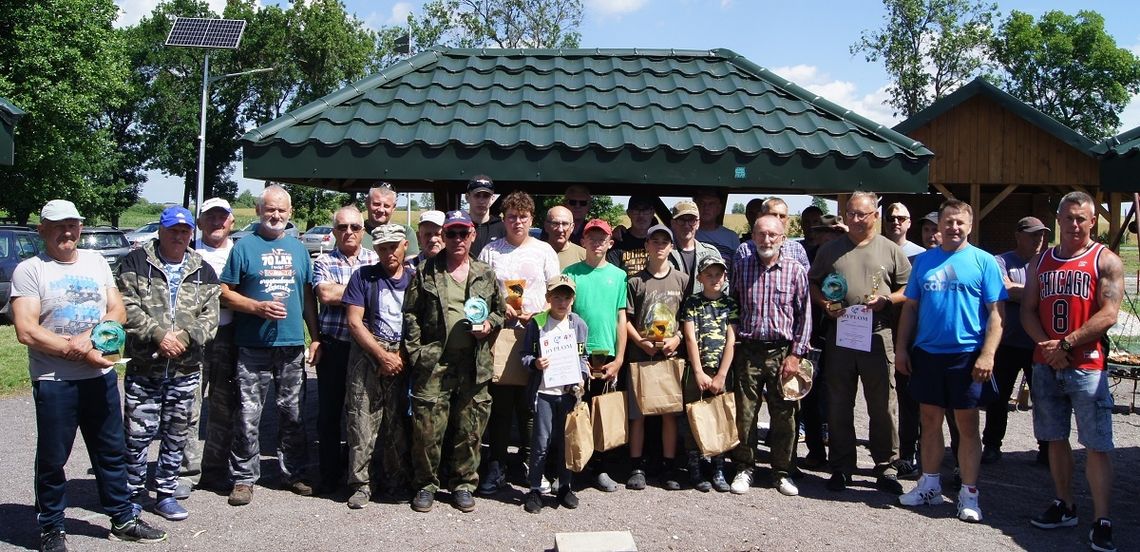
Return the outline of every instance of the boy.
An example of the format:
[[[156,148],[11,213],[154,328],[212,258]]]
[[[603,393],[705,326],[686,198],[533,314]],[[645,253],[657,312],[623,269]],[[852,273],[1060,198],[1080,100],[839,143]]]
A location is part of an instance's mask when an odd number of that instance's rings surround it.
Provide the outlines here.
[[[560,504],[569,509],[577,508],[579,502],[571,487],[571,472],[565,466],[564,428],[567,414],[574,408],[582,393],[582,384],[588,372],[585,356],[588,328],[581,318],[570,311],[574,302],[576,287],[574,280],[565,275],[558,275],[547,284],[546,299],[550,306],[547,311],[536,314],[527,325],[522,348],[522,364],[532,370],[526,394],[532,408],[533,429],[529,460],[528,482],[530,489],[524,503],[524,510],[529,513],[539,513],[542,508],[542,479],[551,448],[557,451],[552,458],[559,467],[557,498]],[[545,381],[546,371],[552,364],[551,359],[542,354],[543,345],[557,341],[558,336],[573,338],[579,371],[575,383],[547,386]]]
[[[685,339],[689,362],[683,386],[684,403],[691,403],[701,399],[705,394],[718,395],[731,389],[731,379],[727,376],[732,363],[735,340],[735,326],[739,321],[739,308],[735,300],[723,293],[726,270],[725,261],[716,257],[708,257],[699,266],[698,278],[703,288],[701,292],[689,296],[682,305],[679,317]],[[713,470],[711,483],[703,477],[701,462],[702,456],[685,419],[682,419],[683,434],[688,452],[688,468],[691,485],[699,491],[706,492],[713,488],[720,492],[728,492],[730,487],[723,473],[723,454],[712,458]]]

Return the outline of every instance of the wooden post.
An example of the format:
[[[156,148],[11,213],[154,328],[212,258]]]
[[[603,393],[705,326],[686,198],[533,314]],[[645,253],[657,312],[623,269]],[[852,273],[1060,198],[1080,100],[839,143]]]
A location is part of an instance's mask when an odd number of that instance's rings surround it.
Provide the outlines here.
[[[1109,227],[1108,235],[1111,237],[1118,234],[1121,224],[1120,215],[1121,217],[1120,204],[1121,196],[1116,193],[1108,193],[1107,196],[1109,215],[1108,219]]]
[[[981,185],[973,182],[970,186],[970,205],[977,213],[981,208]],[[979,246],[978,237],[980,233],[981,223],[981,217],[974,217],[972,228],[969,238],[969,242]]]

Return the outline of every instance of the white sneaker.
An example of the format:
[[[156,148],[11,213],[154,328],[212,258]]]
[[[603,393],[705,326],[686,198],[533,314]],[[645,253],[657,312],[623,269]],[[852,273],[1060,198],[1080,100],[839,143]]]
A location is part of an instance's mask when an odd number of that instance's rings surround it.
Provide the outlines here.
[[[730,487],[731,492],[734,494],[744,494],[748,492],[751,486],[752,480],[751,472],[746,470],[737,473]]]
[[[542,494],[549,494],[552,488],[552,484],[544,475],[540,482],[540,487],[539,489]]]
[[[982,514],[978,502],[979,492],[975,489],[972,493],[963,487],[959,494],[957,506],[958,512],[958,517],[961,521],[974,523],[982,521]]]
[[[776,482],[776,488],[782,495],[789,496],[798,496],[799,490],[797,486],[787,477],[780,477]]]
[[[942,495],[941,487],[939,483],[931,483],[929,478],[923,476],[916,487],[904,494],[899,496],[899,500],[900,504],[908,506],[931,505],[938,505],[943,503],[944,499]]]

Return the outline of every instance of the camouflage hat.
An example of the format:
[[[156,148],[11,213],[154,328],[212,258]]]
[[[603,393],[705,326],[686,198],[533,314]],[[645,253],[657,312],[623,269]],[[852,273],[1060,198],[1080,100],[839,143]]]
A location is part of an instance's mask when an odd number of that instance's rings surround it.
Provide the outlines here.
[[[394,224],[384,224],[373,229],[371,233],[374,245],[404,241],[406,238],[406,233],[405,229],[402,225]]]

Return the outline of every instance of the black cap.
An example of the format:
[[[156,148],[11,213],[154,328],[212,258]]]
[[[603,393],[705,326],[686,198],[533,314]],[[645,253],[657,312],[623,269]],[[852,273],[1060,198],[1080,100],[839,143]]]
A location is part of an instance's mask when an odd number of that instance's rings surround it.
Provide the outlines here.
[[[494,183],[490,177],[485,175],[476,175],[468,181],[467,190],[468,193],[483,189],[493,193],[495,192]]]
[[[627,209],[631,209],[635,207],[646,207],[655,208],[658,199],[654,196],[643,194],[636,194],[631,196],[630,197]]]

